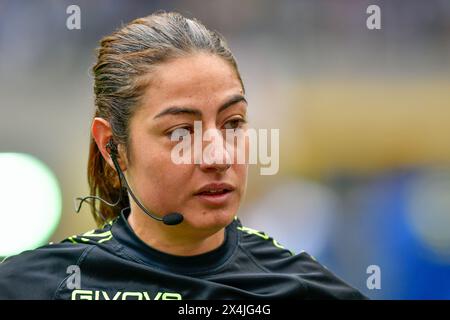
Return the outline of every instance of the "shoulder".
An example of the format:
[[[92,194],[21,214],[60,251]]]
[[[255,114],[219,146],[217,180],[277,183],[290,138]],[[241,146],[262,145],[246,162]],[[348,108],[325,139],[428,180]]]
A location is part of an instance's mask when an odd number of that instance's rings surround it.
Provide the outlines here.
[[[5,258],[0,265],[0,299],[51,299],[59,284],[67,275],[67,268],[72,265],[76,265],[78,260],[84,252],[88,250],[88,246],[76,246],[66,243],[58,243],[44,246],[33,250],[25,251],[17,255]]]
[[[265,261],[269,261],[274,259],[277,260],[281,258],[285,258],[295,256],[294,252],[285,247],[281,244],[275,239],[264,231],[257,230],[243,225],[240,222],[237,227],[241,240],[241,247],[248,252],[254,257]]]
[[[89,231],[80,235],[75,235],[67,238],[59,243],[46,245],[33,250],[25,251],[17,255],[8,257],[0,263],[0,299],[53,299],[54,295],[58,288],[72,273],[74,269],[80,265],[89,253],[95,249],[98,245],[108,241],[112,237],[110,231],[103,229]]]
[[[308,298],[315,299],[331,299],[335,298],[346,299],[366,299],[361,293],[338,277],[325,266],[318,262],[316,258],[304,251],[302,251],[297,254],[286,248],[271,236],[264,232],[240,225],[238,229],[241,233],[241,246],[254,261],[258,265],[267,272],[272,273],[288,275],[297,281],[299,281],[308,289]]]

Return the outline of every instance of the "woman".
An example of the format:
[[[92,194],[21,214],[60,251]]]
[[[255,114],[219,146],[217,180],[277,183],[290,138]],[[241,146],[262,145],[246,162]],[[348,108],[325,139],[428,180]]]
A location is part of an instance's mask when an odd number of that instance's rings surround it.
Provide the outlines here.
[[[46,246],[9,258],[0,265],[0,298],[74,299],[210,299],[289,298],[303,299],[326,298],[360,299],[365,297],[335,276],[306,253],[295,255],[264,233],[242,226],[236,215],[246,190],[248,165],[231,159],[229,149],[220,150],[214,149],[208,153],[209,161],[194,161],[180,164],[173,159],[173,149],[179,142],[173,137],[183,138],[194,133],[194,121],[201,121],[202,129],[218,132],[229,130],[247,130],[245,92],[235,59],[221,36],[205,28],[199,21],[186,18],[176,13],[158,13],[131,22],[101,41],[97,63],[93,68],[96,111],[92,124],[88,174],[92,202],[91,209],[100,228],[78,236],[69,237],[61,243]],[[96,200],[101,200],[100,207],[96,210]],[[248,154],[248,142],[243,146]]]

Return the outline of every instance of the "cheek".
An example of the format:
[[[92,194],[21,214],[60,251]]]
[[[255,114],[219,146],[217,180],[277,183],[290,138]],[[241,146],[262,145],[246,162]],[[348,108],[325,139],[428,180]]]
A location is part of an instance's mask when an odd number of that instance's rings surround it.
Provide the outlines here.
[[[237,185],[238,183],[240,190],[241,188],[241,192],[244,192],[246,187],[248,171],[248,164],[235,164],[234,166],[233,164],[233,169],[236,175]]]
[[[130,173],[136,186],[140,189],[142,194],[147,196],[149,194],[157,194],[158,190],[157,186],[165,183],[164,179],[165,177],[163,173],[167,172],[165,167],[167,165],[159,146],[147,143],[145,144],[137,144],[134,146],[132,162],[130,168]]]
[[[158,189],[173,190],[183,187],[183,183],[188,182],[189,178],[189,169],[188,165],[176,164],[171,160],[170,155],[164,154],[159,154],[159,156],[153,156],[151,161],[148,164],[148,171],[150,174],[146,177],[155,181],[158,185]]]
[[[183,164],[177,164],[173,162],[170,156],[167,152],[162,152],[158,157],[154,157],[154,163],[149,165],[153,168],[150,170],[156,179],[152,180],[157,184],[154,186],[161,198],[161,199],[170,200],[171,202],[175,202],[182,198],[183,194],[186,192],[186,188],[191,180],[192,176],[193,165]],[[149,175],[148,180],[153,178]]]

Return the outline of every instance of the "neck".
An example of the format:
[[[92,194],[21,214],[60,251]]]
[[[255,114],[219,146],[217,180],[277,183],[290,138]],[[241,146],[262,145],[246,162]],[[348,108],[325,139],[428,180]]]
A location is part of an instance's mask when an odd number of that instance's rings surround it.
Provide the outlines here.
[[[149,217],[138,208],[131,205],[131,211],[128,217],[128,223],[138,237],[145,243],[151,247],[165,253],[181,256],[190,256],[202,254],[214,250],[222,244],[225,236],[224,229],[211,233],[189,232],[180,226],[168,226],[161,222],[155,220]]]

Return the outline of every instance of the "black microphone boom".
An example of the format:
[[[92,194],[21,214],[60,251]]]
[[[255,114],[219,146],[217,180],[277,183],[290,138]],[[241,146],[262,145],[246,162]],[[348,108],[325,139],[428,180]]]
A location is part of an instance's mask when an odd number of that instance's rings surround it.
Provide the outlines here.
[[[125,177],[117,161],[117,153],[118,155],[117,146],[110,140],[107,145],[112,160],[117,172],[118,172],[120,185],[122,180],[122,178],[126,188],[129,192],[134,200],[141,209],[150,217],[158,221],[162,221],[165,225],[176,225],[181,223],[184,218],[182,214],[174,212],[168,214],[162,218],[156,216],[148,211],[140,202],[136,197],[129,186]]]
[[[158,217],[147,210],[140,202],[136,197],[129,186],[125,177],[117,161],[117,154],[118,156],[117,146],[111,139],[106,147],[110,155],[112,161],[119,176],[120,189],[122,189],[122,179],[126,188],[129,192],[132,197],[139,207],[150,217],[158,221],[162,222],[166,225],[177,225],[181,223],[184,218],[182,214],[177,212],[172,212],[166,215],[162,218]],[[79,211],[83,202],[90,198],[94,198],[99,200],[105,203],[110,206],[114,206],[121,202],[122,196],[122,192],[121,192],[118,200],[114,204],[107,202],[107,201],[96,196],[89,196],[82,198],[76,198],[81,200],[75,212],[79,212]]]

